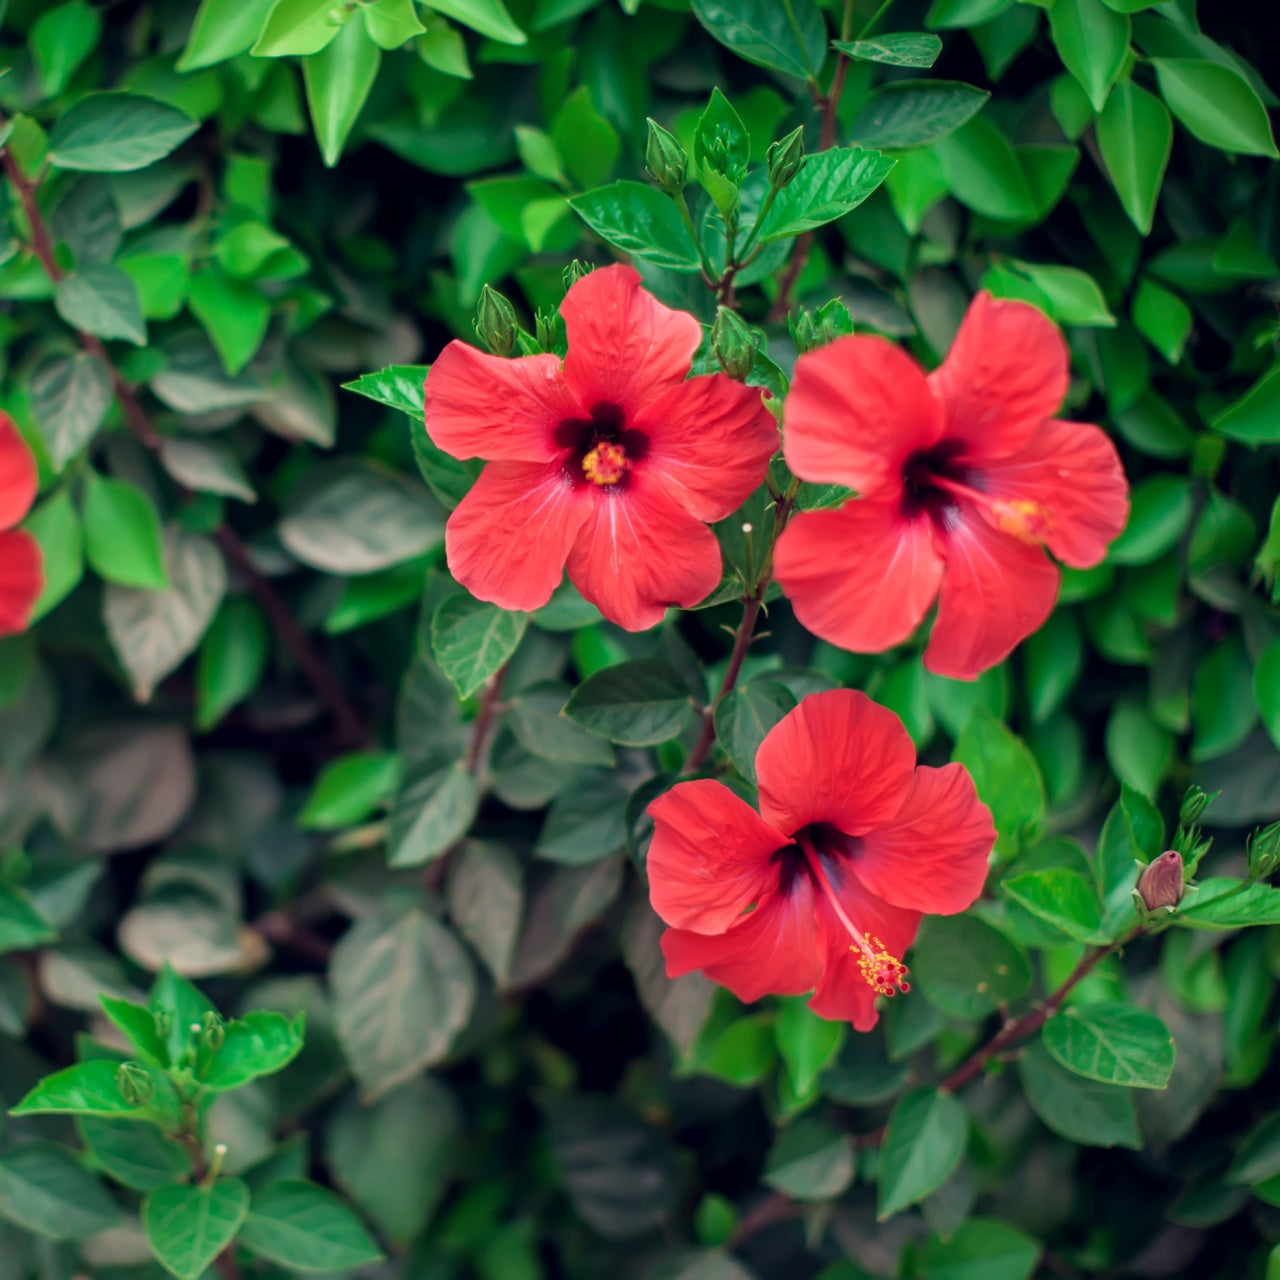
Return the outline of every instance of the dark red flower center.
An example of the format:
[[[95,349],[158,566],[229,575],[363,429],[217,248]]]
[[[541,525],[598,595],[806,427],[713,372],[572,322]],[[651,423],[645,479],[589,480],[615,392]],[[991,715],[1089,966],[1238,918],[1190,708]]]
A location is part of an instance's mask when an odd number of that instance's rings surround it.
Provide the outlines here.
[[[565,451],[563,466],[565,476],[575,487],[590,483],[607,491],[620,491],[627,487],[633,467],[646,456],[649,442],[645,433],[627,425],[625,412],[621,406],[606,401],[593,406],[586,417],[564,419],[554,430],[555,444]]]
[[[880,939],[859,929],[840,901],[837,891],[844,883],[847,863],[859,854],[862,842],[828,823],[815,823],[802,828],[794,834],[792,843],[776,851],[771,858],[779,864],[779,892],[789,894],[801,876],[807,877],[823,896],[851,940],[850,950],[858,954],[858,965],[861,975],[877,994],[887,996],[909,991],[908,969],[904,962],[891,954]]]

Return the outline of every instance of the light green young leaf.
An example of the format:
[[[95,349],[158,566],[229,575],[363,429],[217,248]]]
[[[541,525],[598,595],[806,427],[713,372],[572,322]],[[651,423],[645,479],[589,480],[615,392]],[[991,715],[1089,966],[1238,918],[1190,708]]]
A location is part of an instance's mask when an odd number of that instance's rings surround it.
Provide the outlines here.
[[[106,581],[146,591],[166,591],[170,585],[166,570],[164,538],[159,514],[145,492],[130,482],[101,477],[87,470],[83,514],[86,556],[93,569]]]
[[[373,85],[381,60],[381,49],[370,37],[361,23],[349,20],[326,49],[305,59],[303,69],[307,100],[315,134],[326,165],[331,168],[337,163],[352,129]]]
[[[249,1211],[250,1191],[246,1184],[235,1178],[223,1178],[210,1185],[177,1185],[160,1187],[148,1196],[142,1207],[142,1224],[149,1244],[161,1264],[179,1280],[198,1280],[236,1236]]]
[[[188,72],[220,63],[247,51],[262,31],[276,0],[203,0],[196,14],[187,44],[177,64],[177,71]]]

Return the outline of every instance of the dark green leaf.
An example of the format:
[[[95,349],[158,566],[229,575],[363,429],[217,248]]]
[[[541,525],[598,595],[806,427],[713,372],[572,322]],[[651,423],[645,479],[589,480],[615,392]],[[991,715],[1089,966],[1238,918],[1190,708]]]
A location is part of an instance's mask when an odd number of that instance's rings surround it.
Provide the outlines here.
[[[1166,1085],[1174,1067],[1174,1044],[1167,1028],[1155,1015],[1133,1005],[1118,1003],[1072,1004],[1045,1023],[1042,1037],[1047,1050],[1059,1063],[1079,1075],[1104,1083],[1139,1088],[1160,1089]]]
[[[1097,122],[1097,140],[1106,170],[1131,221],[1145,235],[1151,230],[1156,202],[1171,152],[1173,131],[1168,111],[1158,99],[1135,84],[1125,82],[1114,87]]]
[[[49,136],[49,159],[60,168],[98,172],[121,172],[144,168],[164,158],[197,130],[198,122],[172,106],[148,97],[116,92],[91,94],[81,99],[60,117]]]
[[[847,1135],[816,1121],[806,1119],[784,1129],[767,1155],[762,1181],[793,1199],[804,1201],[830,1200],[840,1195],[851,1183],[854,1173],[853,1150]]]
[[[990,1219],[970,1218],[949,1238],[932,1237],[922,1252],[920,1276],[922,1280],[1012,1280],[1029,1280],[1040,1256],[1040,1246],[1027,1235],[1004,1222]]]
[[[850,126],[850,138],[863,145],[891,149],[909,148],[926,145],[953,132],[972,118],[990,97],[988,92],[963,83],[939,80],[905,80],[883,86],[870,95]]]
[[[1085,90],[1095,111],[1101,111],[1129,53],[1130,21],[1126,15],[1115,12],[1100,0],[1057,0],[1049,11],[1050,29],[1055,46],[1065,66]]]
[[[590,228],[610,244],[641,259],[672,270],[692,272],[699,270],[700,262],[697,248],[672,199],[656,189],[633,181],[624,180],[571,197],[569,203]]]
[[[151,1193],[143,1204],[142,1220],[148,1243],[164,1267],[179,1280],[198,1280],[233,1239],[246,1219],[250,1203],[250,1189],[238,1179],[223,1178],[209,1186],[190,1185],[161,1187]]]
[[[1154,58],[1151,63],[1155,68],[1161,92],[1171,111],[1192,134],[1209,145],[1227,151],[1278,157],[1267,111],[1247,80],[1237,70],[1213,61],[1190,58]]]
[[[640,659],[611,666],[591,676],[575,689],[564,706],[564,715],[592,733],[625,745],[642,746],[660,743],[678,735],[692,720],[692,706],[688,687],[678,672],[665,663],[654,659]]]
[[[1214,430],[1229,438],[1253,446],[1280,442],[1280,362],[1272,366],[1248,391],[1217,414],[1212,420]]]
[[[714,720],[717,739],[743,777],[752,782],[756,781],[755,757],[765,736],[785,715],[797,705],[795,696],[781,681],[766,676],[751,681],[732,690],[716,707]]]
[[[119,1225],[120,1217],[118,1209],[101,1185],[65,1147],[45,1142],[31,1142],[9,1147],[0,1160],[0,1216],[39,1236],[55,1240],[82,1239]]]
[[[464,836],[475,817],[480,797],[476,776],[461,760],[441,765],[428,761],[406,777],[392,808],[390,837],[391,865],[398,867],[418,866],[438,858]]]
[[[349,19],[339,30],[336,37],[322,51],[309,55],[303,63],[306,94],[315,133],[325,164],[331,168],[337,163],[352,129],[373,85],[381,60],[381,49],[369,36],[363,22]]]
[[[942,41],[934,35],[925,33],[892,33],[855,41],[834,41],[834,47],[855,59],[897,66],[928,68],[932,66],[942,49]]]
[[[383,1256],[356,1215],[330,1191],[302,1179],[287,1179],[271,1186],[254,1197],[252,1207],[240,1231],[239,1241],[248,1249],[291,1270],[311,1272],[347,1269],[378,1261]]]
[[[32,371],[29,391],[31,407],[55,468],[60,470],[93,439],[104,419],[112,400],[112,391],[108,372],[96,357],[84,352],[73,355],[58,354],[45,358]]]
[[[1030,983],[1030,965],[1017,946],[992,926],[972,916],[928,917],[912,952],[911,979],[932,1005],[950,1017],[965,1019],[981,1017],[1023,995]]]
[[[433,613],[431,629],[433,654],[440,667],[454,684],[461,698],[469,697],[483,687],[509,659],[518,646],[527,626],[529,615],[504,610],[465,594],[456,594],[444,599]]]
[[[77,271],[63,277],[55,288],[55,305],[60,316],[73,328],[104,339],[123,339],[140,346],[146,344],[147,336],[137,289],[130,277],[117,267],[90,261]]]
[[[124,1120],[85,1116],[76,1122],[85,1143],[97,1164],[114,1180],[134,1190],[145,1192],[175,1183],[190,1173],[190,1158],[182,1146],[150,1125]]]
[[[1039,1117],[1050,1129],[1068,1139],[1088,1146],[1107,1147],[1119,1146],[1136,1149],[1141,1146],[1133,1091],[1084,1079],[1057,1064],[1040,1042],[1031,1042],[1019,1057],[1018,1072],[1028,1102]]]
[[[878,1183],[877,1217],[881,1222],[929,1195],[945,1182],[957,1166],[966,1148],[968,1136],[968,1118],[963,1104],[954,1097],[930,1088],[919,1088],[906,1093],[897,1100],[889,1116],[881,1149]]]
[[[36,947],[56,939],[57,931],[36,910],[25,893],[14,887],[0,884],[0,954]]]
[[[691,0],[695,16],[714,38],[744,60],[802,79],[817,77],[825,60],[828,40],[825,18],[814,0],[786,0],[785,4],[770,0]]]

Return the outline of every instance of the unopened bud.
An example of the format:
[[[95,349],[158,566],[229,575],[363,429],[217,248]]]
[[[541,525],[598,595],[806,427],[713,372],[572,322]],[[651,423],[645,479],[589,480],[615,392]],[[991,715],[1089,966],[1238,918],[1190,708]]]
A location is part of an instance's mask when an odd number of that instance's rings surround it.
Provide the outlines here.
[[[771,144],[767,153],[767,166],[769,182],[772,187],[779,190],[787,186],[803,168],[805,161],[803,138],[804,129],[802,125],[784,137]]]
[[[567,292],[580,280],[589,274],[593,269],[591,264],[584,263],[576,258],[562,270],[562,278],[565,291]]]
[[[674,195],[681,193],[687,183],[689,162],[687,153],[676,137],[653,120],[647,118],[648,134],[646,145],[645,166],[653,181],[667,194]]]
[[[802,355],[815,349],[822,345],[817,326],[812,313],[807,310],[803,310],[792,321],[790,326],[793,339],[796,345],[798,353]]]
[[[1255,833],[1247,843],[1249,877],[1254,880],[1268,880],[1280,866],[1280,821],[1270,825]]]
[[[200,1033],[202,1041],[205,1047],[214,1052],[221,1048],[225,1040],[225,1030],[223,1020],[216,1012],[210,1011],[205,1014]]]
[[[136,1063],[127,1062],[120,1065],[115,1075],[115,1084],[123,1100],[131,1106],[143,1106],[150,1102],[155,1093],[155,1084],[147,1071]]]
[[[1137,893],[1148,912],[1171,911],[1180,901],[1184,892],[1183,859],[1176,850],[1168,850],[1152,861],[1142,872],[1137,885]]]
[[[538,347],[542,352],[551,353],[558,351],[564,334],[563,321],[557,311],[546,312],[540,309],[535,316],[535,336]]]
[[[756,339],[745,322],[731,309],[722,306],[717,308],[717,316],[711,330],[712,350],[721,367],[731,378],[742,380],[748,375],[754,362]]]
[[[483,288],[477,308],[475,327],[478,336],[493,355],[508,357],[516,347],[519,331],[514,307],[504,296],[486,284]]]
[[[158,1036],[162,1039],[167,1039],[173,1026],[173,1014],[169,1009],[164,1007],[152,1010],[153,1017]]]
[[[1185,827],[1191,827],[1197,823],[1212,798],[1199,787],[1192,784],[1187,790],[1182,801],[1179,812],[1179,823]]]

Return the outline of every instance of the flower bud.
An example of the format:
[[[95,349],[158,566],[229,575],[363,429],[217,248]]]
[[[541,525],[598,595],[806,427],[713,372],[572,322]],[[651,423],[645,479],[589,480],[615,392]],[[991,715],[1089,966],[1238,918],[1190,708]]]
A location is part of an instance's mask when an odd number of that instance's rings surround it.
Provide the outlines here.
[[[666,194],[675,195],[683,191],[688,177],[688,155],[676,137],[649,117],[647,121],[648,131],[645,158],[646,169],[653,180]]]
[[[492,354],[503,357],[510,356],[516,345],[519,329],[513,306],[505,297],[485,284],[477,308],[475,323],[476,333]]]
[[[805,162],[803,139],[804,127],[800,126],[783,138],[772,143],[768,149],[767,156],[768,177],[771,187],[779,190],[787,186],[801,170]]]
[[[717,308],[717,316],[711,330],[712,350],[722,368],[732,379],[744,380],[753,366],[756,344],[756,338],[743,320],[731,309],[722,306]]]
[[[563,322],[557,310],[548,312],[539,309],[535,315],[535,337],[538,348],[545,353],[551,353],[559,351],[564,334]]]
[[[150,1102],[155,1093],[155,1084],[147,1071],[136,1063],[127,1062],[120,1065],[115,1075],[115,1084],[123,1100],[131,1106],[143,1106]]]
[[[1186,790],[1179,812],[1179,824],[1185,827],[1193,826],[1198,822],[1205,809],[1213,798],[1197,786],[1193,785]]]
[[[591,272],[592,266],[575,258],[562,272],[563,285],[566,292],[575,284]]]
[[[1270,825],[1255,833],[1247,843],[1249,878],[1256,881],[1268,880],[1280,866],[1280,821]]]
[[[1147,910],[1153,912],[1160,910],[1171,911],[1180,901],[1184,892],[1183,869],[1183,859],[1176,850],[1168,850],[1157,857],[1144,869],[1138,881],[1137,892]]]
[[[214,1053],[221,1048],[225,1040],[225,1030],[223,1020],[216,1012],[208,1011],[204,1017],[200,1033],[200,1037],[205,1047]]]
[[[799,354],[806,354],[822,345],[817,326],[812,312],[806,309],[801,311],[790,322],[791,333]]]

